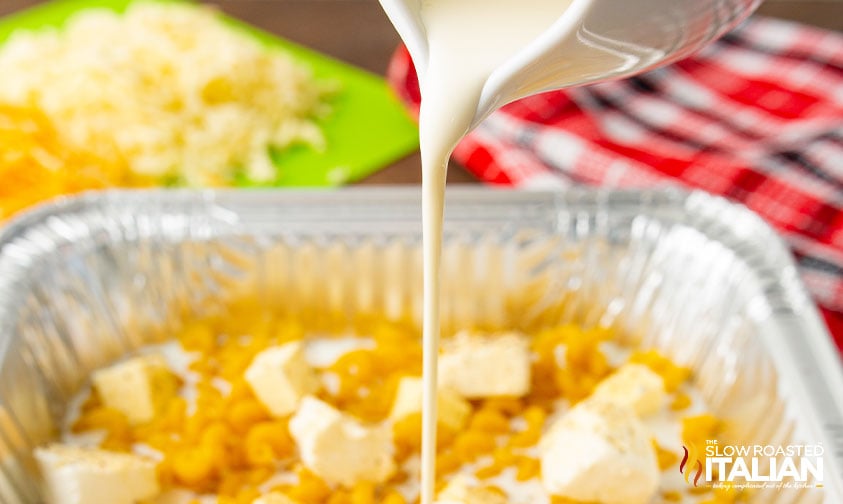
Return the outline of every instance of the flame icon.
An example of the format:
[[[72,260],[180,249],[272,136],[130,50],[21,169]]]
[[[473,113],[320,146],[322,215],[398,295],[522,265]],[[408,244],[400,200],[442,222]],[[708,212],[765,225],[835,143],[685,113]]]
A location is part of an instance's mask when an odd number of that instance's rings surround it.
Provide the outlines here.
[[[684,454],[679,468],[680,473],[684,475],[685,482],[690,484],[690,475],[692,471],[692,468],[695,464],[696,470],[693,480],[693,485],[697,487],[703,471],[702,463],[698,455],[699,453],[695,444],[689,442],[690,448],[683,446]]]

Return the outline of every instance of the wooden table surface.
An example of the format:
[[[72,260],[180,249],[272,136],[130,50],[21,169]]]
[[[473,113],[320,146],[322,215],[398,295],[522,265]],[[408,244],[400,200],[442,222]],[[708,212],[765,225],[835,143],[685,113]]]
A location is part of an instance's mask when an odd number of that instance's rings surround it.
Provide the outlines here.
[[[384,73],[391,55],[400,40],[376,0],[215,0],[207,2],[218,6],[227,13],[273,33],[307,46],[380,75]],[[759,8],[758,14],[794,20],[833,30],[843,31],[843,0],[769,0]],[[361,182],[368,185],[391,184],[418,184],[420,180],[419,157],[417,153],[401,160]],[[41,2],[37,0],[0,0],[0,16]],[[476,183],[471,175],[459,166],[452,164],[449,170],[449,183]]]

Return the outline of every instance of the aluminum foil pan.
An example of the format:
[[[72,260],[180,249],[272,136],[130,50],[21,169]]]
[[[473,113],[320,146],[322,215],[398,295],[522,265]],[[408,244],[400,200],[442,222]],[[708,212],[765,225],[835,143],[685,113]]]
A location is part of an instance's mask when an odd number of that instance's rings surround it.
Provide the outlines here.
[[[115,192],[86,195],[45,206],[16,219],[0,235],[0,502],[38,503],[41,497],[30,450],[54,437],[69,399],[91,371],[148,342],[164,339],[179,322],[197,312],[224,309],[231,300],[250,295],[268,309],[296,311],[323,328],[342,329],[369,312],[419,322],[421,313],[420,201],[418,191],[392,189],[327,192]],[[495,192],[487,190],[450,190],[448,199],[444,267],[443,331],[466,327],[530,327],[572,320],[582,324],[614,326],[639,345],[657,348],[695,370],[695,379],[710,407],[731,425],[727,436],[744,443],[779,445],[806,443],[824,446],[823,488],[760,491],[757,503],[843,503],[843,379],[839,357],[804,290],[788,252],[769,227],[749,211],[704,193],[658,192]]]

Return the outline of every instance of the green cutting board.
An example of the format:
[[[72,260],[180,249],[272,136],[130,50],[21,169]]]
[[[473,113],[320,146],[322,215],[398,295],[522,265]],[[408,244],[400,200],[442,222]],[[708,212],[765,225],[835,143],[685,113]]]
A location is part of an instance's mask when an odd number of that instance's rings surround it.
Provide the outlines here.
[[[244,31],[264,44],[269,50],[278,49],[286,51],[299,62],[309,67],[317,79],[338,83],[339,90],[331,97],[332,113],[319,122],[326,139],[326,149],[321,151],[305,146],[295,146],[276,153],[274,157],[279,170],[278,180],[271,185],[284,186],[334,186],[361,179],[418,148],[418,128],[382,78],[309,49],[264,32],[237,20],[224,18],[233,29]],[[60,27],[73,15],[88,8],[106,8],[122,13],[134,0],[55,0],[0,19],[0,44],[16,30]],[[236,185],[245,186],[257,185],[245,180],[239,180]]]

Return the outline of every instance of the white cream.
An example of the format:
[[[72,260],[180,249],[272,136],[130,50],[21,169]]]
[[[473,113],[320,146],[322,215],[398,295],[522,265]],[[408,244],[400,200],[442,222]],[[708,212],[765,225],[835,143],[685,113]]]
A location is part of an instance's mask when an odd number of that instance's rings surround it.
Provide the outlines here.
[[[375,342],[370,338],[362,338],[354,335],[350,335],[339,337],[332,337],[320,335],[315,335],[308,338],[305,348],[305,358],[308,364],[315,368],[328,368],[344,355],[354,350],[367,349],[371,350],[375,348]]]
[[[553,24],[570,4],[570,0],[497,0],[491,3],[485,0],[422,0],[420,13],[427,33],[428,59],[421,83],[420,136],[423,182],[424,317],[423,322],[425,388],[423,398],[422,488],[421,504],[431,504],[434,498],[435,466],[437,363],[440,332],[440,291],[442,235],[445,183],[449,157],[456,144],[468,131],[472,123],[484,83],[493,71]]]

